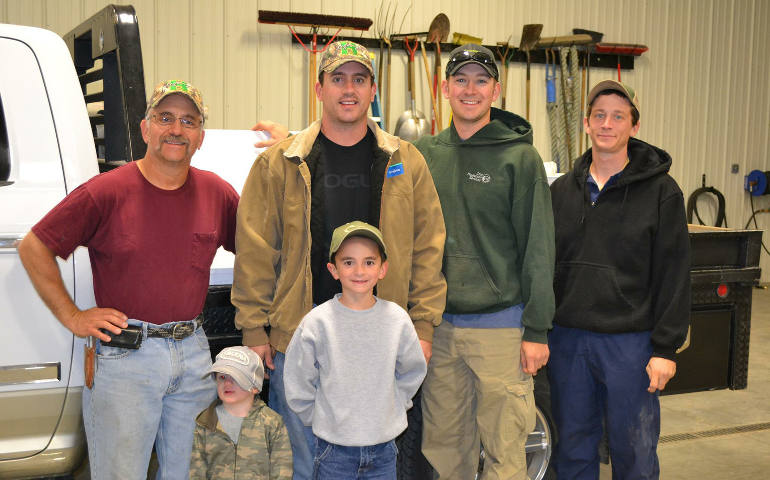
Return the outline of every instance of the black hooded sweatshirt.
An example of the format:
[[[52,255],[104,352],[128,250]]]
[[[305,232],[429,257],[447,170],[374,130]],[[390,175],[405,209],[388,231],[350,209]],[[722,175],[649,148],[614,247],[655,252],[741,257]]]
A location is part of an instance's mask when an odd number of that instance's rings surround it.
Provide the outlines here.
[[[628,144],[629,162],[615,183],[606,186],[592,205],[586,182],[592,157],[591,148],[579,158],[572,170],[554,182],[551,187],[555,225],[556,251],[556,266],[554,282],[556,309],[554,324],[604,333],[616,333],[652,331],[653,355],[673,360],[676,349],[682,345],[686,337],[690,311],[689,239],[682,191],[668,173],[672,159],[666,151],[631,137]]]

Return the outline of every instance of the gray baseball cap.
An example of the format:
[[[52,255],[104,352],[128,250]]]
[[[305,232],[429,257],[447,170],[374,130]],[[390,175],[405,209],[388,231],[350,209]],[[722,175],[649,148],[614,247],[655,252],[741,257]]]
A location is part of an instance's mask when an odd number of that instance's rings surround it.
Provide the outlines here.
[[[245,390],[250,390],[254,388],[261,392],[264,378],[264,368],[259,355],[248,347],[244,346],[226,347],[216,356],[216,360],[207,374],[218,373],[223,373],[231,376],[240,387]]]

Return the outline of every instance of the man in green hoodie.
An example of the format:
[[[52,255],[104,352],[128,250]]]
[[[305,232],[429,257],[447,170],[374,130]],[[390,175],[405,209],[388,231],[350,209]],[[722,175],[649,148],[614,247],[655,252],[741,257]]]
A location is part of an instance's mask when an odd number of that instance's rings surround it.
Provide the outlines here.
[[[528,122],[514,114],[491,107],[501,91],[493,53],[483,46],[468,44],[451,51],[442,90],[453,111],[452,125],[434,137],[423,137],[415,143],[427,161],[439,195],[447,231],[442,269],[448,284],[446,309],[441,324],[435,329],[428,373],[423,386],[423,452],[441,479],[473,478],[478,469],[480,442],[487,453],[482,479],[527,479],[524,444],[536,421],[532,377],[548,360],[547,334],[554,312],[553,276],[554,254],[554,235],[550,193],[542,161],[532,144],[532,130]]]

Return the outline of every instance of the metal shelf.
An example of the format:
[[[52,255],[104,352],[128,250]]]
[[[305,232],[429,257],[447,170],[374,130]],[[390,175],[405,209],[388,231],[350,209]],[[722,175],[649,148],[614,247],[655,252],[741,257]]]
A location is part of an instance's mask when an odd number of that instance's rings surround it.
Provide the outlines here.
[[[616,69],[619,62],[621,70],[634,70],[635,55],[619,54],[602,54],[590,51],[590,68],[609,68]],[[349,40],[360,44],[373,51],[378,51],[380,44],[380,40],[375,38],[337,36],[334,40]],[[545,49],[537,48],[530,51],[530,64],[546,64]],[[515,47],[511,47],[511,62],[526,63],[526,53]],[[400,52],[405,53],[404,43],[401,39],[392,41],[392,51],[396,53]],[[441,43],[441,53],[448,53],[458,45],[450,43]],[[316,41],[319,46],[326,44],[332,36],[319,34]],[[589,53],[585,46],[577,46],[581,65],[585,56]],[[298,34],[299,38],[307,45],[312,42],[312,34]],[[426,44],[426,48],[432,52],[436,47],[432,44]],[[497,45],[483,45],[495,52]],[[292,35],[292,43],[299,44],[298,40]],[[556,54],[556,63],[559,64],[559,56]]]

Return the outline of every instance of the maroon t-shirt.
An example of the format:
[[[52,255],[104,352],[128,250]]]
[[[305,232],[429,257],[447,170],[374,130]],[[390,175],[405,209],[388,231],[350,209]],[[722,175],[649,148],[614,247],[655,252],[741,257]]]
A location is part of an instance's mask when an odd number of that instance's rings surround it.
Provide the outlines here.
[[[59,257],[65,259],[79,246],[88,246],[93,275],[95,298],[98,306],[115,308],[131,318],[158,324],[194,319],[202,310],[208,289],[210,265],[219,245],[234,253],[236,213],[239,196],[229,184],[213,173],[191,167],[185,184],[178,189],[170,191],[157,188],[147,181],[133,162],[93,178],[73,191],[31,229]]]

